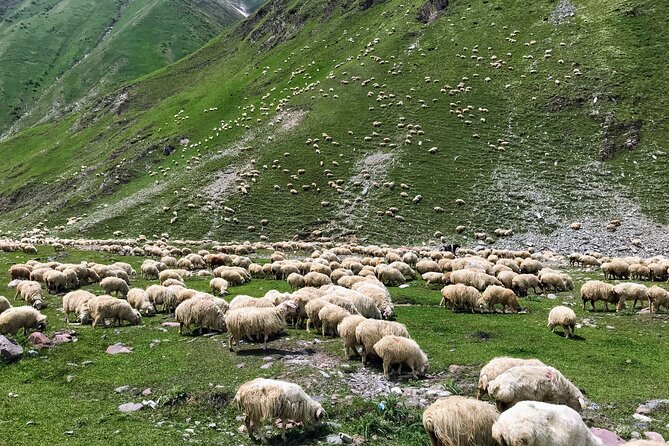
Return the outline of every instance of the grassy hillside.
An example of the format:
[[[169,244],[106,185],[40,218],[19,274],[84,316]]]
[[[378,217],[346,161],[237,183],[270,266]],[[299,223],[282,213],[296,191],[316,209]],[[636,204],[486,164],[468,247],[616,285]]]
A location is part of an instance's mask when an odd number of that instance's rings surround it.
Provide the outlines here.
[[[242,6],[258,7],[258,2],[241,2],[153,0],[47,0],[29,1],[7,1],[0,8],[0,121],[0,134],[8,129],[14,121],[20,120],[16,128],[23,128],[36,122],[61,115],[87,97],[105,93],[121,83],[151,72],[183,57],[200,47],[228,25],[244,17]]]
[[[666,223],[669,203],[662,198],[668,181],[666,96],[656,94],[669,82],[665,66],[669,28],[655,26],[669,11],[669,5],[648,0],[551,1],[529,5],[519,1],[474,3],[455,0],[439,12],[442,2],[406,1],[272,0],[247,21],[230,30],[192,56],[140,80],[57,122],[33,128],[0,145],[0,196],[1,230],[17,230],[43,221],[51,228],[64,225],[63,234],[105,235],[116,229],[131,235],[166,231],[182,237],[232,239],[343,236],[362,241],[406,243],[431,238],[436,230],[453,235],[456,225],[491,232],[499,226],[544,234],[586,217],[602,233],[608,219]],[[69,217],[80,217],[75,224],[66,225]]]

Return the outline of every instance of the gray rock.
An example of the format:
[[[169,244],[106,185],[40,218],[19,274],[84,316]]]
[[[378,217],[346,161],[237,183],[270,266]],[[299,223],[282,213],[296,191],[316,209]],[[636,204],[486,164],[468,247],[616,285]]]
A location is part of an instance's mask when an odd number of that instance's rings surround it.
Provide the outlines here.
[[[266,363],[259,367],[262,369],[267,369],[271,367],[272,367],[273,363],[274,362],[270,362]]]
[[[122,393],[126,392],[130,390],[130,386],[129,385],[125,385],[123,386],[117,387],[115,390],[116,393]]]
[[[0,335],[0,357],[2,361],[7,363],[19,360],[23,353],[23,348],[15,341],[4,336]]]
[[[341,437],[337,434],[331,434],[326,437],[326,440],[328,444],[339,445],[344,443]]]
[[[127,413],[137,411],[141,409],[142,409],[143,405],[142,403],[127,403],[119,406],[119,410],[124,413]]]

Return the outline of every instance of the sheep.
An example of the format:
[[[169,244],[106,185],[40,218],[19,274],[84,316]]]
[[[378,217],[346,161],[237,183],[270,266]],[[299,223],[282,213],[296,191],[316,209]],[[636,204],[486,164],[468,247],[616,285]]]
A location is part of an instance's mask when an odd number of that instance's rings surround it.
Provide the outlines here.
[[[390,319],[394,318],[394,308],[390,294],[387,289],[382,283],[375,280],[366,280],[353,284],[351,289],[365,295],[374,301],[381,314],[384,319]]]
[[[519,296],[527,296],[529,290],[532,289],[535,294],[538,294],[537,290],[541,291],[542,287],[538,277],[531,274],[520,274],[514,277],[512,281],[512,290]]]
[[[497,274],[497,278],[505,288],[512,289],[513,284],[513,280],[518,274],[512,271],[501,271]]]
[[[263,420],[269,420],[273,422],[277,419],[281,419],[283,429],[282,440],[286,440],[286,429],[287,419],[302,423],[306,427],[311,427],[314,423],[318,423],[324,415],[324,411],[320,404],[307,395],[299,385],[283,381],[261,378],[257,378],[241,385],[236,394],[234,400],[240,410],[245,412],[245,425],[250,438],[254,440],[253,432],[256,428],[263,443],[268,442],[259,426]]]
[[[79,284],[79,281],[78,276],[76,271],[70,268],[67,268],[62,271],[66,278],[66,282],[65,289],[72,289],[76,288]]]
[[[42,295],[42,291],[40,283],[35,281],[20,281],[17,285],[15,299],[20,296],[24,300],[30,305],[39,310],[45,308],[47,305]]]
[[[137,325],[141,323],[141,314],[130,305],[127,301],[106,295],[93,297],[88,302],[91,316],[93,319],[93,329],[101,322],[104,327],[107,319],[111,319],[121,327],[123,321],[127,321],[132,325]]]
[[[421,275],[421,279],[425,281],[425,286],[428,287],[434,284],[440,285],[444,285],[450,282],[450,275],[439,272],[426,272]]]
[[[578,258],[578,263],[580,263],[582,267],[588,267],[586,266],[596,267],[600,266],[600,262],[596,257],[588,255],[580,255]]]
[[[648,291],[648,297],[651,302],[651,312],[656,313],[663,305],[669,312],[669,292],[658,286],[652,286]]]
[[[1,313],[10,308],[12,308],[12,306],[8,299],[6,297],[2,296],[0,296],[0,313]]]
[[[55,270],[49,270],[44,277],[48,293],[54,295],[67,289],[67,276],[63,273],[59,271]]]
[[[383,361],[384,376],[389,377],[389,369],[392,364],[399,364],[398,374],[401,374],[401,369],[403,364],[408,365],[411,369],[412,375],[414,379],[418,378],[418,374],[424,376],[427,370],[428,364],[428,359],[426,354],[421,350],[419,346],[414,340],[399,336],[386,335],[373,346],[374,351]]]
[[[291,289],[293,290],[304,287],[305,285],[305,277],[300,274],[295,272],[288,274],[287,281]]]
[[[373,319],[366,319],[357,326],[355,331],[356,343],[362,347],[360,354],[363,366],[366,362],[368,355],[375,354],[374,345],[386,335],[392,335],[410,338],[405,325],[397,322],[385,321]]]
[[[447,303],[453,311],[460,310],[468,310],[473,313],[476,306],[481,296],[480,292],[474,287],[468,286],[461,284],[456,284],[454,285],[448,285],[441,289],[442,298],[440,304],[440,305],[445,307]]]
[[[225,321],[229,334],[229,349],[233,352],[233,345],[237,345],[238,350],[240,339],[263,335],[263,349],[267,350],[267,340],[269,336],[282,332],[286,326],[285,315],[292,303],[286,301],[277,307],[266,308],[246,307],[228,311],[225,315]]]
[[[349,357],[349,350],[353,350],[353,352],[358,353],[356,348],[357,344],[355,333],[357,326],[366,319],[364,316],[356,315],[351,315],[344,318],[337,327],[337,331],[343,342],[344,356]]]
[[[233,310],[246,307],[273,307],[275,306],[273,302],[267,299],[256,298],[246,295],[236,295],[230,302],[230,309]]]
[[[633,300],[633,305],[632,310],[634,310],[638,301],[642,302],[647,299],[649,299],[648,295],[648,288],[644,285],[636,283],[621,283],[613,287],[613,292],[618,300],[617,311],[623,310],[626,300]],[[649,307],[651,303],[649,300]]]
[[[357,276],[342,276],[337,282],[338,285],[348,288],[351,288],[357,283],[366,281],[365,277]]]
[[[614,303],[618,304],[619,300],[615,294],[613,285],[597,280],[590,280],[583,284],[580,291],[580,295],[583,302],[583,310],[585,310],[587,301],[590,301],[592,306],[592,310],[595,311],[595,301],[599,300],[604,301],[606,311],[608,311],[608,303]]]
[[[593,434],[583,421],[578,412],[567,406],[535,401],[520,401],[512,408],[501,414],[492,427],[492,436],[498,445],[510,446],[603,446],[602,441]]]
[[[141,275],[144,279],[150,280],[154,279],[154,280],[159,278],[160,271],[158,267],[154,262],[150,264],[143,264],[140,269]]]
[[[441,272],[442,270],[437,262],[430,260],[425,259],[416,263],[416,269],[421,275],[428,272]]]
[[[482,397],[488,394],[488,388],[489,382],[493,380],[510,368],[520,366],[544,366],[545,364],[537,359],[524,359],[508,357],[499,357],[491,360],[482,368],[479,374],[479,378],[477,388],[477,399],[482,399]]]
[[[487,288],[481,295],[477,302],[477,306],[480,308],[488,308],[488,310],[493,311],[496,304],[501,304],[504,312],[509,307],[513,313],[518,312],[520,308],[515,294],[512,290],[499,286],[492,286]]]
[[[330,335],[334,336],[337,332],[337,326],[342,320],[348,316],[352,316],[350,312],[339,306],[334,304],[328,303],[322,307],[318,314],[318,317],[321,323],[322,331],[322,336]]]
[[[27,265],[17,264],[10,267],[8,271],[10,275],[12,280],[30,280],[31,267]]]
[[[194,325],[202,328],[219,331],[226,331],[226,327],[224,311],[220,309],[213,300],[198,298],[188,299],[178,305],[175,311],[175,318],[180,325],[179,330],[179,334],[183,334],[183,329],[184,325],[190,332],[190,327]]]
[[[316,328],[320,327],[320,320],[318,316],[321,309],[330,303],[327,299],[317,298],[308,301],[305,306],[305,312],[307,317],[306,328],[307,333],[310,333],[310,325]]]
[[[467,397],[459,396],[442,397],[425,409],[422,418],[423,426],[430,440],[431,446],[497,446],[492,437],[492,427],[499,417],[499,413],[493,405]]]
[[[128,293],[129,289],[127,282],[119,278],[113,277],[106,277],[100,282],[100,286],[104,289],[106,293],[110,295],[114,293],[118,296],[119,294],[124,297],[126,297]]]
[[[646,280],[651,281],[651,271],[649,267],[641,264],[632,264],[629,269],[630,273],[630,278],[634,280]]]
[[[214,278],[210,280],[209,285],[212,291],[212,293],[220,295],[224,295],[227,293],[228,283],[225,279],[219,278]]]
[[[498,279],[481,271],[473,269],[459,269],[452,272],[450,276],[450,281],[454,284],[461,284],[473,287],[480,291],[485,290],[488,286],[501,285]]]
[[[389,266],[385,266],[378,271],[377,276],[380,281],[385,285],[390,286],[398,286],[405,283],[405,277],[399,270]]]
[[[511,407],[518,402],[524,400],[541,401],[566,405],[579,412],[586,407],[585,400],[580,390],[562,375],[557,369],[546,366],[516,366],[507,370],[488,383],[488,393],[495,400],[499,410],[503,411]]]
[[[144,290],[139,288],[133,288],[128,291],[127,298],[128,303],[135,309],[145,316],[151,316],[155,314],[155,308],[153,304],[150,300],[148,293]]]
[[[529,258],[525,258],[520,264],[521,273],[526,274],[531,274],[533,275],[538,273],[544,266],[539,261]]]
[[[565,279],[564,275],[556,272],[548,272],[540,275],[539,279],[541,284],[542,289],[546,292],[551,291],[558,292],[567,290],[569,286]]]
[[[47,321],[47,317],[34,308],[27,306],[9,308],[1,313],[0,314],[0,334],[4,335],[9,334],[16,335],[22,327],[24,330],[24,335],[27,335],[28,329],[35,329],[39,331],[42,331],[46,329]]]
[[[151,285],[146,290],[149,300],[157,310],[160,305],[163,311],[170,312],[174,310],[178,304],[177,297],[177,291],[172,287],[167,287],[160,285]]]
[[[70,322],[69,317],[70,313],[74,313],[81,324],[88,324],[91,320],[90,316],[89,301],[90,299],[95,297],[95,295],[85,290],[77,290],[65,294],[63,298],[63,311],[65,314],[67,324]]]
[[[574,331],[577,319],[575,312],[572,309],[565,306],[556,306],[550,310],[548,317],[548,325],[553,333],[557,326],[562,326],[564,330],[566,339],[574,336]]]
[[[605,279],[609,280],[618,279],[629,279],[630,273],[630,269],[629,264],[621,260],[614,260],[610,262],[606,262],[601,264],[601,268],[604,275]]]
[[[136,272],[129,263],[123,262],[116,262],[109,266],[113,269],[120,269],[124,271],[129,277],[136,277]]]

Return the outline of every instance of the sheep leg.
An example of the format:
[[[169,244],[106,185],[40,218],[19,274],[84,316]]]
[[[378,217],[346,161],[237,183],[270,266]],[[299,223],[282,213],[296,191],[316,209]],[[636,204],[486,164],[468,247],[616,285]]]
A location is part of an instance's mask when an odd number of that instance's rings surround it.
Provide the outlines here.
[[[94,328],[96,327],[98,322],[99,322],[100,317],[99,316],[95,318],[93,322],[92,327]]]
[[[321,329],[322,327],[322,336],[325,337],[326,333],[326,325],[327,324],[323,323]]]
[[[267,350],[267,343],[268,335],[266,334],[264,334],[263,349],[263,350]]]
[[[385,358],[384,359],[383,364],[383,368],[384,376],[387,378],[389,378],[389,374],[390,360]]]
[[[233,351],[233,336],[231,332],[229,335],[229,351]]]
[[[418,379],[417,373],[414,367],[411,367],[411,369],[412,375],[414,379]],[[401,363],[400,366],[401,368]]]
[[[310,325],[311,321],[310,318],[307,318],[306,325],[306,329],[307,333],[310,333]]]
[[[283,441],[286,441],[286,434],[287,424],[285,420],[286,419],[281,419],[282,431],[282,437],[281,437]]]
[[[182,335],[183,333],[183,328],[184,324],[180,322],[179,334]]]

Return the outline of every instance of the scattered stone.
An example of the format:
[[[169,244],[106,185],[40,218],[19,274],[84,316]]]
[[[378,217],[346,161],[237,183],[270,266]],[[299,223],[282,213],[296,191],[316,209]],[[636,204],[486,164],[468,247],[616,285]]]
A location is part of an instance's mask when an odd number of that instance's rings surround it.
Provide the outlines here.
[[[650,417],[643,415],[635,413],[631,416],[638,421],[645,423],[649,423],[653,420]]]
[[[593,427],[590,431],[603,442],[604,446],[614,446],[621,445],[627,442],[624,440],[614,432],[605,429]]]
[[[549,299],[553,299],[551,300],[557,299],[557,296],[556,295],[551,293],[546,296]]]
[[[267,369],[271,367],[272,367],[273,363],[274,362],[269,362],[265,364],[264,364],[259,368],[263,369]]]
[[[113,355],[119,354],[122,353],[131,353],[132,351],[132,347],[128,347],[120,343],[118,343],[110,346],[106,349],[106,353]]]
[[[399,387],[393,387],[390,389],[391,393],[400,394],[402,394],[402,389]]]
[[[127,403],[119,406],[119,410],[124,413],[128,413],[137,411],[143,408],[144,407],[142,403]]]
[[[263,362],[269,362],[273,361],[273,357],[269,356],[265,356],[267,357],[263,357]]]
[[[180,327],[180,324],[177,322],[164,322],[160,324],[162,325],[160,326],[165,327],[171,327],[176,328]]]
[[[15,341],[4,336],[0,335],[0,357],[2,361],[7,363],[19,360],[23,353],[23,348]]]
[[[114,390],[117,393],[123,393],[128,391],[131,389],[129,385],[126,385],[118,387]]]
[[[29,343],[38,350],[44,348],[49,348],[54,345],[51,339],[50,339],[44,334],[40,332],[32,332],[28,338],[28,343]]]
[[[336,445],[343,444],[343,441],[341,437],[337,434],[331,434],[326,437],[327,444],[331,444]]]
[[[143,396],[148,396],[152,394],[152,392],[151,388],[146,388],[141,392]]]

